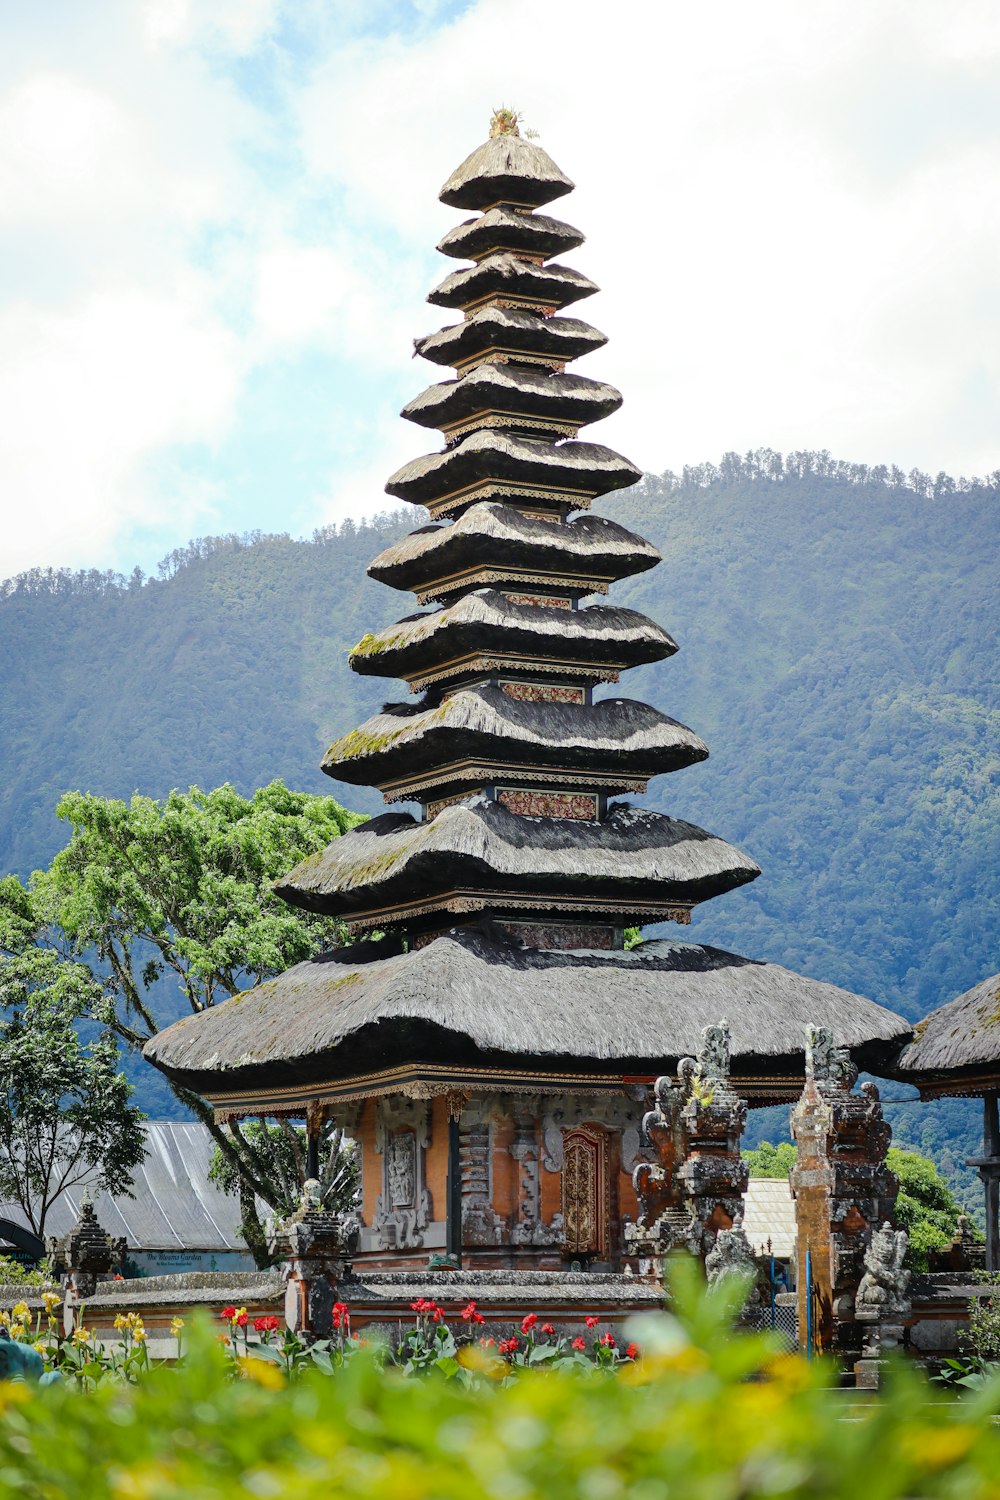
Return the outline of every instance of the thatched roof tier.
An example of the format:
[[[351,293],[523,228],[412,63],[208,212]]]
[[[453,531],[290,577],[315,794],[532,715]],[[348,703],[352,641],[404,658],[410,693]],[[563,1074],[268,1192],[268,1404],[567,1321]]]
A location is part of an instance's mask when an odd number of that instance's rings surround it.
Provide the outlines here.
[[[476,261],[487,255],[499,252],[530,255],[545,259],[578,248],[584,241],[584,235],[571,225],[541,214],[519,212],[499,206],[475,218],[464,221],[451,230],[438,242],[437,250],[451,257]]]
[[[571,191],[574,185],[542,148],[535,143],[512,134],[492,136],[468,156],[443,185],[439,194],[440,201],[450,206],[470,210],[487,210],[498,205],[538,208]]]
[[[430,361],[460,370],[482,360],[525,362],[558,367],[603,346],[607,341],[606,335],[579,319],[554,316],[547,318],[525,309],[486,306],[466,320],[413,341],[416,352]]]
[[[802,1087],[805,1026],[827,1025],[868,1071],[881,1072],[885,1058],[909,1032],[909,1024],[885,1008],[836,987],[721,950],[672,940],[643,943],[630,951],[542,951],[522,947],[490,923],[481,923],[443,935],[421,949],[386,957],[386,945],[361,943],[289,969],[275,980],[169,1027],[147,1043],[144,1056],[177,1080],[222,1108],[253,1110],[261,1104],[290,1111],[312,1098],[376,1095],[421,1079],[447,1089],[469,1080],[486,1089],[559,1091],[600,1075],[609,1086],[673,1071],[680,1057],[697,1053],[703,1028],[727,1017],[732,1031],[733,1085],[754,1099],[793,1098]]]
[[[384,488],[394,497],[441,512],[457,509],[481,499],[501,498],[510,493],[583,509],[595,497],[636,483],[642,472],[615,451],[598,444],[568,441],[559,445],[492,430],[472,433],[451,448],[415,459],[394,472]]]
[[[439,768],[447,780],[447,767],[461,761],[492,762],[501,781],[503,768],[534,768],[544,783],[546,769],[600,774],[605,788],[618,777],[628,784],[690,765],[708,757],[707,745],[688,728],[647,705],[625,698],[608,698],[587,706],[514,700],[498,687],[486,686],[455,693],[436,706],[412,712],[394,705],[331,744],[322,763],[323,770],[341,781],[384,788],[394,783],[409,783]]]
[[[289,902],[315,912],[394,925],[394,913],[404,908],[428,915],[454,908],[454,893],[482,894],[494,911],[509,906],[506,896],[553,902],[550,910],[564,910],[579,902],[583,911],[626,913],[657,903],[690,905],[743,885],[761,873],[755,862],[733,846],[691,824],[623,803],[614,804],[602,822],[521,816],[482,796],[446,808],[431,822],[418,822],[410,814],[386,813],[356,827],[304,861],[274,885],[276,892]]]
[[[464,595],[446,607],[411,616],[365,637],[353,649],[349,658],[352,669],[364,675],[405,678],[414,686],[418,681],[468,678],[470,672],[482,675],[484,658],[521,663],[540,677],[559,676],[568,668],[595,684],[628,667],[663,659],[675,653],[678,646],[664,630],[636,611],[607,605],[570,609],[514,602],[495,590],[485,589]]]
[[[994,974],[965,993],[936,1010],[916,1025],[912,1042],[903,1049],[892,1071],[897,1076],[918,1085],[923,1098],[950,1095],[972,1095],[1000,1088],[1000,974]]]
[[[427,301],[434,305],[457,310],[474,310],[499,298],[508,304],[552,310],[559,310],[598,291],[597,285],[579,271],[562,265],[539,265],[516,255],[501,253],[487,256],[475,265],[450,273],[427,295]]]
[[[448,436],[488,426],[513,427],[571,436],[583,426],[614,413],[622,404],[622,395],[614,386],[574,374],[553,374],[525,365],[483,363],[459,379],[432,385],[405,406],[400,415],[424,427],[439,429]]]
[[[467,509],[450,525],[432,524],[419,529],[379,554],[367,569],[371,577],[394,588],[415,592],[422,603],[472,588],[509,581],[517,584],[558,583],[572,593],[605,592],[610,583],[654,567],[661,557],[654,545],[607,518],[584,513],[560,524],[526,515],[502,502],[482,502]]]

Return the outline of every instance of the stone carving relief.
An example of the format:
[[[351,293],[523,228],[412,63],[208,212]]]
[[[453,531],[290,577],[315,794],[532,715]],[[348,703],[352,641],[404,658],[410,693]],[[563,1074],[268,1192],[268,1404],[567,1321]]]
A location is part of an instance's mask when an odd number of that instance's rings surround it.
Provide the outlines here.
[[[541,1248],[561,1244],[563,1235],[563,1220],[561,1214],[556,1214],[548,1225],[541,1219],[539,1173],[540,1169],[538,1131],[535,1114],[530,1107],[516,1113],[514,1119],[514,1135],[509,1150],[519,1169],[516,1219],[511,1232],[512,1243],[518,1246]],[[559,1136],[558,1148],[553,1138],[546,1137],[552,1147],[562,1154],[562,1134],[558,1127],[552,1126]]]
[[[382,1191],[377,1198],[373,1229],[379,1249],[420,1248],[431,1216],[430,1196],[424,1185],[424,1152],[429,1143],[429,1103],[423,1100],[394,1097],[379,1100],[377,1105],[375,1143],[377,1152],[382,1156]]]
[[[462,1230],[463,1244],[478,1246],[499,1244],[503,1236],[503,1226],[492,1206],[492,1126],[480,1111],[464,1110],[460,1120],[460,1162],[462,1182]]]

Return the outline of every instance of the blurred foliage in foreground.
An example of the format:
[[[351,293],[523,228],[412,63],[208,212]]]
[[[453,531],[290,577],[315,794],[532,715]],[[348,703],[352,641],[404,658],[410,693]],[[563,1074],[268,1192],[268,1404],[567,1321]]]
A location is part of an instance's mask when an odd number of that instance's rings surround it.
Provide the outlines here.
[[[955,1402],[904,1368],[894,1372],[880,1396],[861,1405],[831,1388],[830,1370],[776,1350],[769,1335],[731,1333],[740,1284],[705,1295],[685,1267],[673,1284],[675,1312],[636,1320],[643,1356],[616,1374],[501,1369],[502,1379],[490,1379],[491,1363],[460,1378],[410,1378],[363,1355],[329,1375],[311,1372],[288,1384],[275,1364],[249,1359],[235,1380],[210,1330],[194,1331],[182,1366],[152,1370],[135,1385],[108,1383],[84,1394],[72,1381],[54,1387],[0,1386],[0,1494],[77,1500],[204,1500],[294,1496],[299,1500],[344,1496],[447,1500],[483,1496],[506,1500],[604,1500],[682,1495],[688,1500],[759,1500],[771,1497],[892,1500],[903,1496],[972,1500],[996,1494],[1000,1437],[991,1420],[997,1390],[986,1386]]]

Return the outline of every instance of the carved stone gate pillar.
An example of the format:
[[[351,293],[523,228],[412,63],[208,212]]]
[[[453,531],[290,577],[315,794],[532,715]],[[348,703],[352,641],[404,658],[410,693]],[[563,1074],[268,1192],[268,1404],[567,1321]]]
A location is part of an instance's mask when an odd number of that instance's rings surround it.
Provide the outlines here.
[[[876,1226],[891,1219],[900,1184],[884,1162],[892,1134],[883,1116],[877,1087],[868,1081],[858,1093],[851,1092],[858,1073],[846,1049],[835,1046],[829,1029],[809,1027],[806,1036],[806,1082],[802,1097],[791,1114],[791,1130],[797,1146],[797,1162],[790,1179],[796,1207],[800,1338],[811,1320],[816,1347],[841,1354],[852,1361],[859,1358],[864,1332],[856,1315],[855,1300],[865,1269],[865,1258]],[[813,1297],[811,1316],[806,1306],[806,1253],[810,1262]]]
[[[127,1242],[124,1237],[113,1238],[100,1226],[90,1194],[85,1192],[80,1205],[77,1221],[73,1229],[61,1238],[47,1237],[46,1252],[57,1275],[62,1276],[64,1289],[64,1305],[63,1312],[64,1332],[67,1337],[73,1332],[81,1305],[94,1294],[98,1280],[123,1265],[127,1251]]]

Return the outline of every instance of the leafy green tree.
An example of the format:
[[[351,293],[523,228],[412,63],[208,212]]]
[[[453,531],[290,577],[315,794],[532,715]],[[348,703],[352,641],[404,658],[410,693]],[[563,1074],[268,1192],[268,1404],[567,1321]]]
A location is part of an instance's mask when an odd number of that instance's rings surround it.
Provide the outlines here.
[[[291,907],[273,894],[272,881],[361,820],[331,798],[295,792],[276,780],[246,799],[230,785],[172,793],[162,801],[136,794],[129,803],[76,792],[65,795],[55,810],[73,829],[68,845],[25,887],[12,877],[0,882],[0,934],[5,931],[12,957],[34,950],[72,956],[91,984],[73,1017],[88,1015],[136,1051],[187,1008],[197,1014],[343,939],[340,923]],[[253,1202],[255,1197],[279,1211],[287,1197],[266,1175],[267,1160],[248,1143],[238,1122],[221,1129],[205,1100],[174,1084],[176,1097],[206,1125],[240,1182],[245,1234],[257,1261],[265,1259],[264,1234]]]
[[[909,1232],[908,1264],[915,1270],[927,1270],[930,1251],[944,1248],[954,1240],[957,1230],[960,1208],[946,1182],[932,1161],[914,1152],[890,1148],[887,1157],[887,1164],[900,1180],[900,1190],[896,1203],[895,1217],[899,1225]]]
[[[791,1142],[781,1142],[774,1144],[768,1141],[762,1141],[757,1147],[743,1152],[743,1158],[748,1164],[750,1175],[754,1177],[788,1177],[796,1159],[796,1148]]]
[[[119,1049],[114,1034],[106,1026],[92,1041],[83,1040],[77,1023],[98,1007],[102,993],[87,967],[50,949],[28,945],[0,961],[0,1005],[5,1013],[0,1023],[0,1195],[20,1205],[32,1230],[41,1238],[52,1206],[64,1192],[86,1180],[99,1191],[131,1195],[132,1174],[145,1157],[144,1114],[130,1103],[131,1087],[119,1068]]]

